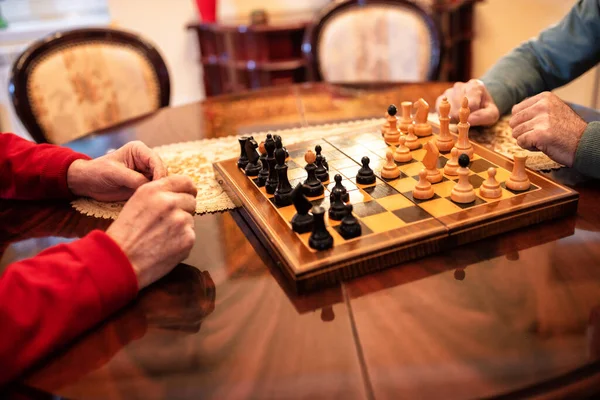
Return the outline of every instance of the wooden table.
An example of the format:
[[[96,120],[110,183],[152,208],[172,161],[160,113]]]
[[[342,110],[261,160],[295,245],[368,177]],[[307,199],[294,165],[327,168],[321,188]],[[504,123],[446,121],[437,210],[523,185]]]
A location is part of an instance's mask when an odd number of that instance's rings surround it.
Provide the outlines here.
[[[49,393],[70,398],[418,398],[454,398],[541,394],[551,396],[580,395],[600,391],[600,202],[600,185],[566,169],[548,175],[580,191],[578,215],[481,241],[345,283],[336,288],[301,297],[291,294],[267,255],[235,211],[196,217],[197,242],[190,257],[171,274],[139,295],[137,301],[28,373],[13,389],[30,394]],[[136,138],[152,145],[282,127],[311,125],[334,120],[381,116],[389,102],[423,97],[431,103],[449,84],[431,83],[363,89],[316,84],[278,88],[235,96],[219,97],[182,107],[163,109],[148,117],[68,144],[95,157]],[[109,222],[80,215],[64,203],[23,203],[0,201],[1,244],[0,270],[13,261],[29,257],[50,246],[108,226]],[[590,119],[600,119],[598,113],[579,109]]]

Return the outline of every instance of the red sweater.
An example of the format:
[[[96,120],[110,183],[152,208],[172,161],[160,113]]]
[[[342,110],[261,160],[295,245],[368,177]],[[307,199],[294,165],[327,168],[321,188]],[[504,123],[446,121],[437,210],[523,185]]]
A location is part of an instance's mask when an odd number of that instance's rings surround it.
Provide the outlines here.
[[[129,260],[120,248],[111,238],[101,231],[93,231],[82,239],[45,250],[36,257],[11,264],[0,276],[0,385],[11,381],[34,363],[90,328],[132,300],[138,292],[137,280]],[[10,134],[0,134],[0,198],[21,199],[66,198],[72,197],[67,185],[67,171],[73,160],[89,158],[68,149],[50,145],[37,145]]]

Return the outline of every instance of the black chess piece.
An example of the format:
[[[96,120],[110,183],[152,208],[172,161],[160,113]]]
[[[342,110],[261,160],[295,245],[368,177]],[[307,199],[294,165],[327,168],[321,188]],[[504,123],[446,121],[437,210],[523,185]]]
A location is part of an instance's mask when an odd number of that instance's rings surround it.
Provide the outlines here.
[[[342,185],[342,177],[339,173],[334,176],[335,183],[334,187],[331,189],[331,193],[334,194],[339,192],[342,200],[344,202],[348,202],[349,200],[349,193],[348,193],[346,188]]]
[[[327,182],[329,179],[329,174],[327,170],[323,164],[323,156],[318,154],[316,156],[316,163],[315,176],[322,182]]]
[[[333,238],[327,229],[325,223],[324,217],[325,213],[325,209],[319,206],[315,206],[312,210],[313,218],[314,220],[312,232],[309,238],[309,246],[314,249],[319,250],[325,250],[333,247]]]
[[[257,185],[260,187],[265,186],[266,181],[268,177],[269,171],[269,167],[267,159],[267,155],[264,142],[259,145],[260,152],[261,154],[259,158],[260,159],[261,169],[258,175]]]
[[[458,159],[458,163],[460,167],[466,168],[468,167],[470,163],[470,159],[468,155],[464,153],[460,155]]]
[[[315,152],[317,156],[317,158],[320,154],[322,156],[321,160],[322,165],[324,166],[327,171],[329,171],[329,166],[325,156],[323,155],[322,154],[322,148],[320,145],[316,145],[315,148]]]
[[[286,148],[287,147],[282,146],[282,147],[285,152],[285,155],[286,161],[289,157],[289,153]],[[277,135],[275,135],[273,136],[274,140],[277,140],[278,137],[280,141],[281,140],[282,140],[281,136]]]
[[[314,153],[309,150],[305,156],[305,160],[307,164],[304,169],[307,171],[307,178],[303,184],[303,193],[308,197],[316,197],[322,195],[324,192],[324,188],[320,180],[316,176],[316,165],[314,164],[316,157]]]
[[[286,155],[282,145],[281,138],[277,137],[275,141],[276,145],[276,149],[274,154],[277,165],[274,167],[277,173],[278,179],[278,183],[274,195],[274,201],[277,206],[286,206],[292,204],[292,200],[291,196],[292,188],[288,178],[288,167],[285,161]]]
[[[334,193],[332,192],[330,196],[330,207],[328,212],[329,214],[329,218],[333,220],[339,221],[343,219],[347,214],[347,210],[346,205],[342,199],[342,194],[339,192]]]
[[[313,205],[304,195],[302,192],[302,184],[298,183],[291,194],[292,201],[297,212],[293,217],[291,221],[293,232],[302,233],[310,232],[313,227],[313,215],[309,213]]]
[[[269,169],[268,176],[265,183],[266,192],[273,195],[277,187],[278,179],[277,174],[275,170],[276,161],[274,155],[276,145],[274,140],[271,134],[267,134],[267,138],[265,142],[265,148],[267,152],[267,161]]]
[[[361,159],[362,166],[359,170],[357,175],[356,180],[358,184],[367,185],[372,184],[376,182],[376,178],[374,172],[369,166],[370,161],[369,157],[365,156]]]
[[[245,168],[248,163],[248,159],[246,154],[246,150],[245,146],[247,141],[249,138],[245,136],[243,136],[237,139],[240,145],[240,156],[238,159],[237,164],[238,168],[242,169],[246,169]]]
[[[390,116],[395,116],[397,113],[397,107],[393,104],[392,104],[388,107],[387,112]]]
[[[258,176],[261,169],[261,165],[259,161],[259,155],[257,151],[258,144],[251,135],[245,143],[245,151],[248,161],[245,170],[246,175],[250,177]]]
[[[362,229],[360,224],[356,217],[353,214],[353,206],[350,204],[346,204],[347,214],[342,220],[340,228],[340,233],[345,239],[349,239],[357,237],[362,234]]]

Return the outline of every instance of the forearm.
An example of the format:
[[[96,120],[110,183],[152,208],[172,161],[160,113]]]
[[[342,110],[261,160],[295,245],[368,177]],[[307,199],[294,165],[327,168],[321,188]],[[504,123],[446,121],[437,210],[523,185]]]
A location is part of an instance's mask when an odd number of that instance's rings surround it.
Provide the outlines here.
[[[19,199],[68,198],[72,196],[67,184],[67,172],[71,163],[78,159],[89,159],[89,157],[66,148],[45,144],[39,145],[30,142],[11,134],[0,134],[0,198]]]
[[[15,378],[34,363],[90,328],[129,302],[138,293],[137,280],[130,262],[117,244],[104,233],[95,231],[82,239],[71,243],[50,248],[33,258],[10,265],[0,278],[0,379],[0,385]]]
[[[574,168],[583,174],[592,177],[596,179],[600,179],[600,122],[591,122],[588,125],[581,138],[575,155]]]

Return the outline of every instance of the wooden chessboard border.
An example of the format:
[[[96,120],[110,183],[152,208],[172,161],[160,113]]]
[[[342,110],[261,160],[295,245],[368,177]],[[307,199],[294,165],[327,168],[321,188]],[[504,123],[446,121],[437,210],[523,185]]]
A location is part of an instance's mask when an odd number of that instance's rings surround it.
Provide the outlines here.
[[[342,281],[441,251],[457,245],[470,242],[542,221],[574,213],[577,207],[578,193],[560,185],[530,170],[526,171],[532,183],[545,190],[532,191],[525,196],[495,201],[493,205],[496,210],[491,214],[484,211],[484,205],[472,207],[460,213],[464,218],[456,220],[449,216],[422,221],[388,231],[369,235],[342,244],[324,252],[313,252],[309,250],[252,181],[237,168],[237,158],[214,163],[215,171],[236,204],[243,207],[240,212],[266,247],[270,249],[275,261],[292,283],[292,287],[298,292],[310,291]],[[475,154],[507,170],[512,170],[512,161],[473,142]],[[305,142],[290,146],[290,151],[307,147]],[[515,209],[512,203],[517,199],[521,204]],[[438,133],[438,126],[433,125],[434,133]],[[508,215],[502,211],[513,208]]]

